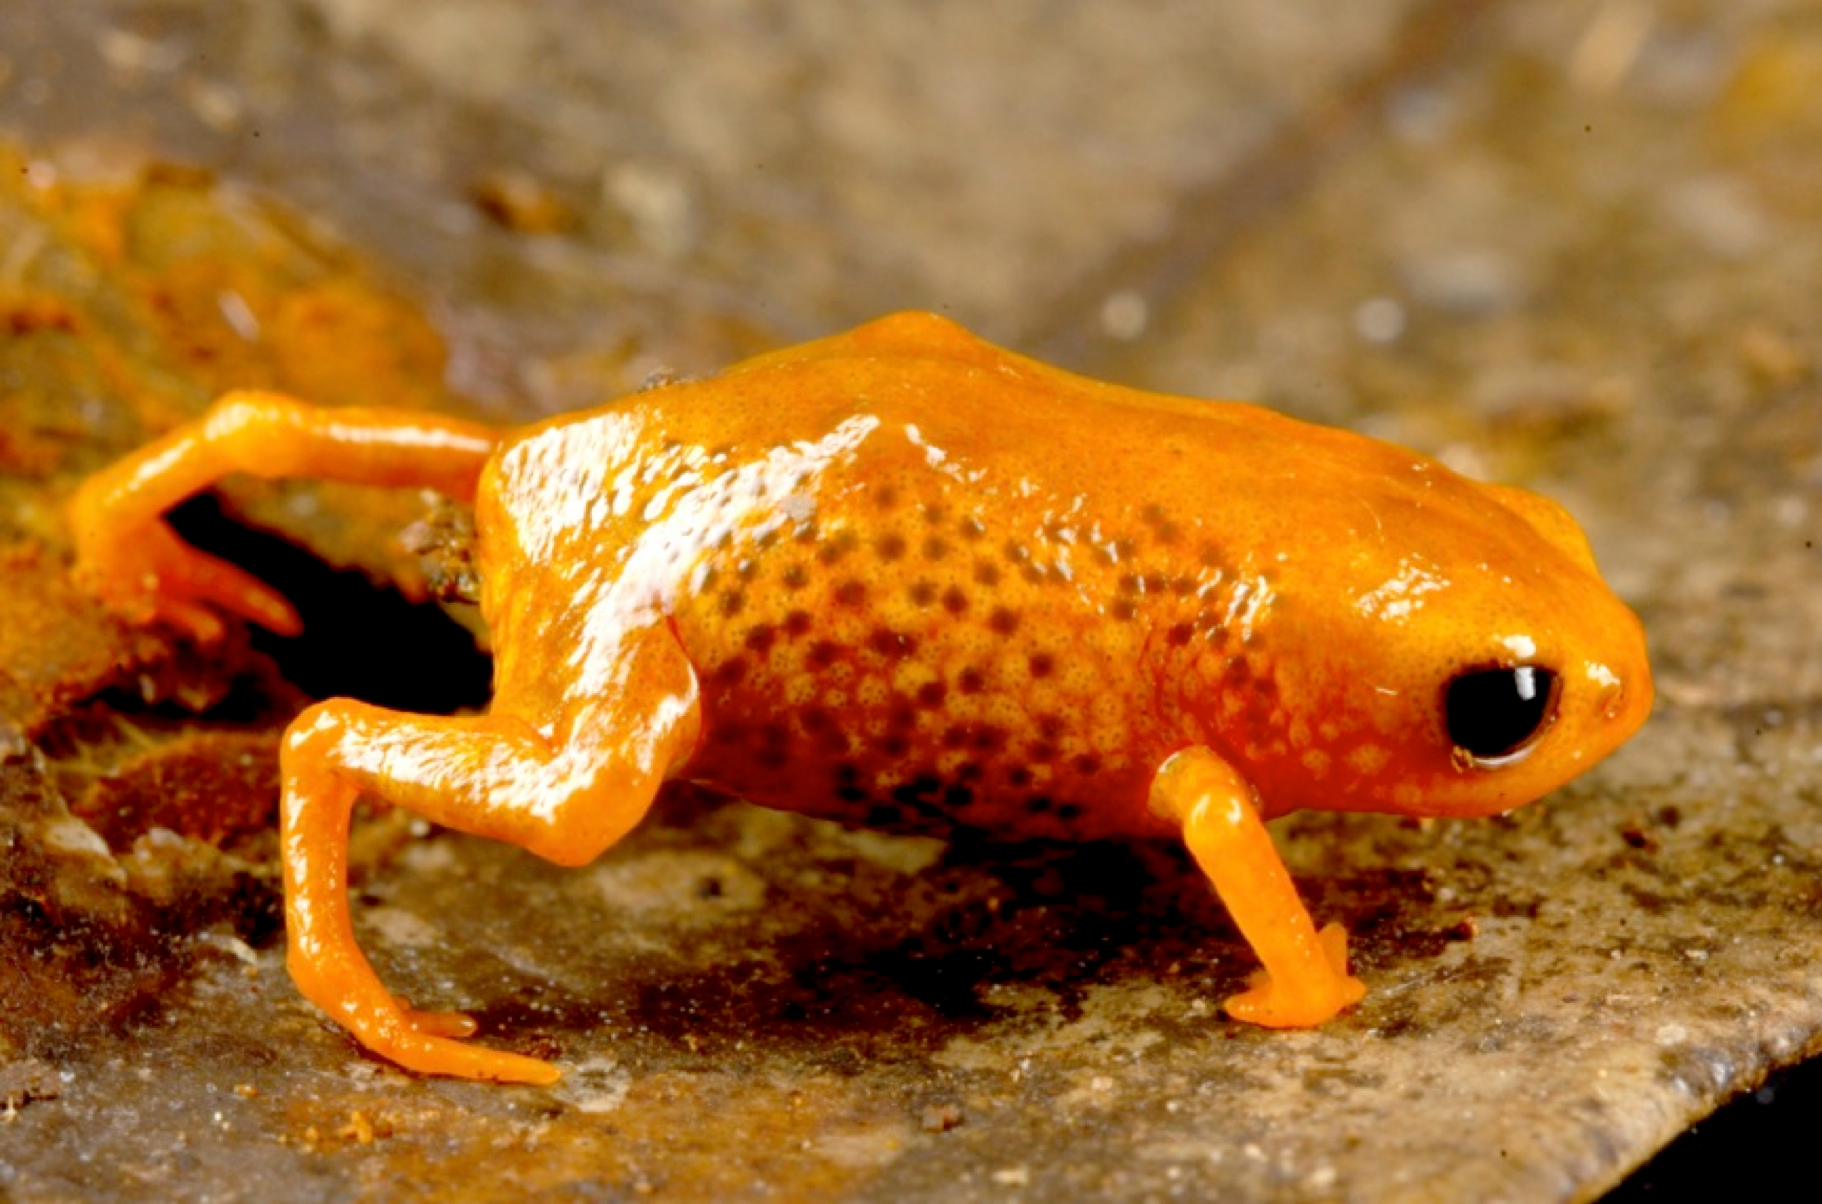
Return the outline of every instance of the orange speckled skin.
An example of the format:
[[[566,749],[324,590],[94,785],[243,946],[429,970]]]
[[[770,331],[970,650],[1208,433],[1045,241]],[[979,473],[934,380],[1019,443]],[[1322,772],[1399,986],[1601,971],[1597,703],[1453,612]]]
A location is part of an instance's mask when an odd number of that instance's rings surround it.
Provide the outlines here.
[[[90,479],[71,502],[79,579],[134,621],[167,621],[204,640],[220,633],[216,609],[292,631],[296,612],[267,586],[178,542],[160,516],[174,502],[234,470],[431,488],[474,501],[484,612],[496,645],[495,699],[482,717],[418,717],[333,698],[307,710],[286,733],[282,811],[290,968],[300,988],[373,1050],[421,1072],[547,1083],[559,1073],[547,1062],[472,1045],[466,1016],[413,1010],[388,994],[354,942],[345,887],[348,810],[363,791],[458,829],[513,842],[564,865],[589,861],[637,824],[664,779],[694,780],[775,807],[900,830],[974,826],[1014,836],[1180,835],[1266,967],[1226,1010],[1272,1028],[1317,1025],[1361,998],[1339,926],[1314,927],[1262,823],[1298,806],[1459,816],[1499,812],[1529,801],[1591,765],[1642,723],[1653,695],[1641,628],[1598,578],[1585,540],[1563,510],[1527,492],[1470,482],[1410,452],[1245,406],[1160,397],[1078,378],[997,349],[933,315],[907,314],[509,434],[418,413],[316,409],[274,394],[230,394],[206,416]]]
[[[587,417],[561,417],[508,438],[483,480],[479,518],[500,687],[518,697],[595,688],[567,667],[576,647],[615,641],[618,627],[668,615],[702,685],[703,742],[677,774],[771,806],[893,828],[968,825],[1023,836],[1091,837],[1178,831],[1146,805],[1152,776],[1175,750],[1207,743],[1254,785],[1268,816],[1306,807],[1464,816],[1509,810],[1573,776],[1628,735],[1650,704],[1642,635],[1635,618],[1598,580],[1582,536],[1552,502],[1473,482],[1400,448],[1246,406],[1160,397],[1072,376],[992,347],[939,317],[910,313],[750,362],[713,379],[652,389]],[[1459,764],[1441,727],[1440,688],[1464,666],[1511,662],[1520,636],[1570,679],[1552,734],[1519,765],[1495,775]],[[1630,682],[1625,700],[1599,681]]]

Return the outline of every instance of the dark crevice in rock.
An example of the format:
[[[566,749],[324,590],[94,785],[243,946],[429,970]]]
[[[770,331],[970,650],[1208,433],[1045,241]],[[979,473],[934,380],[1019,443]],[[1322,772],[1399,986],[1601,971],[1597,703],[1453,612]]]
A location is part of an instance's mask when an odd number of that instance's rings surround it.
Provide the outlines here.
[[[253,530],[226,517],[215,498],[204,496],[186,503],[170,514],[172,525],[187,540],[250,571],[282,592],[299,611],[304,627],[303,635],[289,640],[258,629],[252,635],[253,647],[274,659],[284,679],[314,698],[345,696],[404,711],[441,714],[484,706],[490,694],[491,659],[476,649],[471,634],[433,604],[416,602],[360,573],[337,570],[282,538]]]

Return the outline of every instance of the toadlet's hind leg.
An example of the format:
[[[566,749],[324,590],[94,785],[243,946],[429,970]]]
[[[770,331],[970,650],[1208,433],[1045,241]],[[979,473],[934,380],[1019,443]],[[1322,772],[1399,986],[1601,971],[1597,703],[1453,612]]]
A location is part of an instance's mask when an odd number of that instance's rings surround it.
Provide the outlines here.
[[[1265,967],[1254,975],[1248,990],[1224,1002],[1225,1010],[1237,1019],[1271,1028],[1299,1028],[1317,1026],[1363,998],[1364,986],[1347,972],[1346,931],[1331,923],[1319,933],[1299,897],[1255,805],[1251,788],[1230,765],[1204,746],[1178,752],[1160,768],[1151,788],[1151,808],[1182,823],[1184,841]]]
[[[300,629],[296,612],[279,593],[238,568],[182,542],[162,517],[169,508],[233,473],[245,473],[266,478],[311,477],[363,484],[432,488],[458,499],[469,499],[499,436],[480,424],[420,412],[314,407],[276,393],[244,391],[224,395],[202,418],[179,427],[86,480],[70,501],[69,512],[76,548],[76,576],[89,591],[134,622],[166,621],[200,641],[216,638],[222,629],[217,610],[240,616],[285,635]]]
[[[339,698],[311,707],[288,730],[283,747],[283,844],[289,968],[300,990],[372,1051],[415,1071],[509,1082],[552,1083],[560,1072],[548,1062],[465,1043],[475,1026],[461,1013],[416,1012],[389,994],[354,940],[347,896],[347,845],[350,809],[364,791],[439,824],[518,845],[562,865],[582,865],[616,842],[644,816],[660,784],[693,750],[700,728],[695,675],[669,628],[660,625],[633,636],[619,658],[614,698],[576,704],[548,734],[513,715],[510,698],[496,699],[493,714],[473,718],[417,717]]]

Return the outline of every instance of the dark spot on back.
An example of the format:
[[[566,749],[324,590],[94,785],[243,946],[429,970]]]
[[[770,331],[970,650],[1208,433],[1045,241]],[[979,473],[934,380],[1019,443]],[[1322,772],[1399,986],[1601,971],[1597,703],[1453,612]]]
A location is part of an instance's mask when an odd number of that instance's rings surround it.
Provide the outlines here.
[[[710,683],[717,686],[731,686],[741,682],[747,671],[747,663],[744,658],[737,656],[728,659],[713,669],[709,676]]]
[[[909,591],[909,595],[914,604],[921,606],[928,606],[936,599],[936,587],[929,581],[918,581],[913,584]]]
[[[879,488],[875,494],[875,500],[881,509],[890,509],[898,504],[899,498],[897,490],[893,486],[887,485]]]
[[[1175,542],[1180,534],[1179,527],[1166,516],[1162,507],[1155,503],[1145,506],[1141,516],[1144,522],[1153,529],[1154,535],[1159,542],[1167,545]]]
[[[951,586],[943,592],[942,601],[944,607],[951,615],[959,615],[966,611],[968,604],[967,596],[957,587]]]
[[[1048,796],[1042,795],[1034,795],[1026,801],[1025,808],[1029,814],[1038,815],[1047,813],[1054,804]]]
[[[759,624],[749,630],[745,639],[745,645],[749,650],[762,655],[769,651],[776,639],[776,633],[774,628],[766,624]]]
[[[852,529],[844,529],[828,539],[819,546],[816,554],[819,561],[824,564],[835,564],[855,548],[859,541],[857,534]]]
[[[1013,766],[1007,771],[1007,783],[1014,788],[1023,788],[1029,785],[1032,779],[1031,771],[1027,767],[1021,766]]]
[[[1085,776],[1092,776],[1100,771],[1101,766],[1098,758],[1092,754],[1084,753],[1078,755],[1072,759],[1071,766],[1078,773]]]
[[[1070,821],[1080,817],[1082,813],[1081,806],[1071,803],[1066,803],[1056,807],[1055,814],[1059,820]]]
[[[864,584],[857,580],[845,580],[839,584],[833,592],[832,597],[837,604],[848,606],[861,606],[866,600],[866,589]]]
[[[844,651],[841,645],[832,641],[818,640],[811,645],[806,654],[805,666],[813,671],[827,669],[839,661],[842,657]]]
[[[1046,678],[1054,671],[1054,658],[1048,653],[1041,652],[1031,655],[1028,664],[1030,673],[1035,678]]]
[[[785,568],[781,576],[781,580],[785,587],[792,589],[802,588],[810,580],[807,570],[802,564],[791,564]]]
[[[948,549],[946,541],[937,536],[931,536],[924,542],[922,550],[923,556],[929,560],[939,560],[946,556]]]
[[[743,609],[745,601],[744,593],[738,590],[729,590],[720,595],[719,607],[723,616],[731,616],[737,614]]]
[[[974,571],[974,578],[976,582],[984,586],[991,587],[998,585],[1001,578],[999,567],[990,561],[977,561]]]
[[[1130,599],[1120,598],[1111,603],[1108,609],[1109,616],[1120,621],[1130,621],[1136,616],[1136,606]]]
[[[985,687],[985,676],[979,669],[971,667],[966,669],[959,675],[957,684],[963,694],[973,694],[980,693]]]
[[[1192,624],[1181,622],[1170,627],[1166,634],[1167,643],[1172,646],[1180,647],[1188,643],[1194,634]]]
[[[819,746],[830,753],[839,754],[847,751],[848,741],[836,719],[827,709],[820,707],[809,707],[801,716],[800,723],[806,734],[814,736]]]
[[[1003,636],[1012,634],[1018,628],[1018,617],[1013,611],[1004,607],[996,607],[990,614],[988,622],[990,629]]]
[[[919,687],[916,694],[916,700],[918,705],[927,709],[937,709],[941,707],[946,696],[946,686],[940,681],[932,681],[924,684]]]
[[[877,654],[891,658],[905,657],[913,654],[916,649],[916,641],[910,636],[896,632],[884,627],[878,627],[871,632],[868,639],[868,647]]]
[[[907,549],[907,543],[902,535],[895,533],[889,533],[879,538],[875,544],[876,551],[882,559],[890,562],[902,559]]]
[[[788,612],[783,620],[782,627],[786,634],[793,637],[798,637],[808,633],[814,623],[808,612],[800,609]]]

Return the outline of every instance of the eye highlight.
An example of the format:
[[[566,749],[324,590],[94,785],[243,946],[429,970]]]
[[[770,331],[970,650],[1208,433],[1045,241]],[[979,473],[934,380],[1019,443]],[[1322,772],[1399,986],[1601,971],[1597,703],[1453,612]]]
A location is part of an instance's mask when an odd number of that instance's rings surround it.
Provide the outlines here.
[[[1558,674],[1543,666],[1525,665],[1509,668],[1491,668],[1465,672],[1448,683],[1445,698],[1445,720],[1450,741],[1476,768],[1496,768],[1522,755],[1554,718],[1559,692]]]

